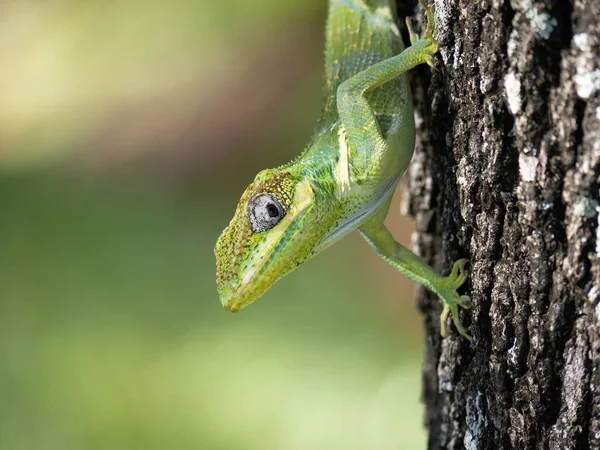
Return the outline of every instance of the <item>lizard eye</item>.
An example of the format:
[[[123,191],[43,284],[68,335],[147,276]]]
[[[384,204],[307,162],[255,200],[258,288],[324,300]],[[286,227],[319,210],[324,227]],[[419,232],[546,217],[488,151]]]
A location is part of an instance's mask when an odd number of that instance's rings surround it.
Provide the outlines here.
[[[281,203],[276,197],[270,194],[262,194],[251,199],[248,205],[248,213],[253,229],[256,233],[268,230],[272,228],[280,222],[285,217],[286,213],[284,206]]]

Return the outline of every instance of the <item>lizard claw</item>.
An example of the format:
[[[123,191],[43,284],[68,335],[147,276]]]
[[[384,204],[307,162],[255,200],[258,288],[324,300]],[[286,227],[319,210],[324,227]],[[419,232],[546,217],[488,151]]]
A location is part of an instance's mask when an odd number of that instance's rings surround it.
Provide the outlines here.
[[[409,38],[411,45],[414,45],[420,38],[418,34],[414,32],[411,21],[411,17],[407,16],[405,20],[406,20],[406,24],[409,35]]]
[[[467,280],[468,272],[465,267],[468,261],[467,259],[460,259],[454,263],[453,268],[450,274],[445,280],[455,289],[457,289]]]
[[[439,288],[438,294],[444,303],[444,308],[440,317],[441,337],[447,337],[448,333],[446,327],[446,321],[449,315],[451,314],[454,325],[461,336],[472,342],[472,337],[469,335],[467,330],[462,324],[459,317],[459,308],[467,309],[471,309],[471,301],[469,296],[465,295],[458,295],[457,290],[467,279],[468,273],[465,267],[467,260],[462,258],[455,263],[449,276],[443,279]]]
[[[427,22],[425,34],[426,38],[433,42],[436,42],[435,34],[436,30],[435,17],[435,4],[428,5],[427,0],[420,0],[421,7],[423,8],[426,14]]]
[[[424,62],[433,68],[433,60],[432,56],[438,51],[439,45],[438,41],[436,39],[435,4],[428,5],[427,0],[420,0],[420,3],[426,14],[427,23],[424,35],[422,39],[418,34],[413,31],[412,25],[410,16],[406,18],[406,23],[409,35],[411,45],[415,45],[419,41],[423,39],[427,41],[423,47],[425,55],[424,56]]]
[[[467,310],[472,308],[472,303],[470,297],[466,295],[461,295],[459,301],[458,306],[464,309],[468,309]]]

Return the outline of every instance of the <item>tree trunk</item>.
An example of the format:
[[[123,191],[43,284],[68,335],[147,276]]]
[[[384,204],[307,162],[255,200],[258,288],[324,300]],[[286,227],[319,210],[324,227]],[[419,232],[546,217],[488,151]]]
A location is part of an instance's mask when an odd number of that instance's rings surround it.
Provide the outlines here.
[[[413,240],[415,250],[440,269],[449,270],[452,262],[464,256],[470,260],[470,276],[463,291],[472,297],[473,309],[461,313],[464,324],[469,325],[474,339],[473,345],[453,331],[448,339],[439,338],[440,300],[421,290],[418,306],[425,316],[427,338],[423,390],[430,449],[600,449],[600,49],[600,0],[551,1],[513,0],[437,0],[436,5],[440,55],[436,58],[434,71],[424,66],[415,72],[412,80],[416,104],[418,142],[412,166],[405,179],[404,211],[416,218],[417,232]]]

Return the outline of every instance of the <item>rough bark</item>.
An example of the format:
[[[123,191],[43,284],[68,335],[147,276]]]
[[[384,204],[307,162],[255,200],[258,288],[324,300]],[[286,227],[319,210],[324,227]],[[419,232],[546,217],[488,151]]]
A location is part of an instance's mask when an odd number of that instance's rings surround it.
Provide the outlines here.
[[[600,449],[600,1],[464,0],[441,0],[436,2],[441,50],[433,71],[423,67],[413,78],[419,139],[415,158],[406,183],[404,209],[416,218],[415,250],[439,268],[448,271],[453,261],[464,256],[470,260],[470,277],[464,291],[472,297],[473,309],[462,313],[462,321],[470,326],[474,344],[454,334],[443,341],[439,335],[440,301],[421,290],[418,306],[425,316],[427,338],[423,389],[430,449]]]

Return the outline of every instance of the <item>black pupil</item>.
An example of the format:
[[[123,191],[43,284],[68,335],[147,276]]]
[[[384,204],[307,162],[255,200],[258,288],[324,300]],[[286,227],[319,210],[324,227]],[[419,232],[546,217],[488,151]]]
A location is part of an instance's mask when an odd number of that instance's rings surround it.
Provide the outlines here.
[[[275,218],[279,216],[279,210],[276,205],[275,205],[271,203],[266,206],[267,210],[267,212],[270,218]]]

